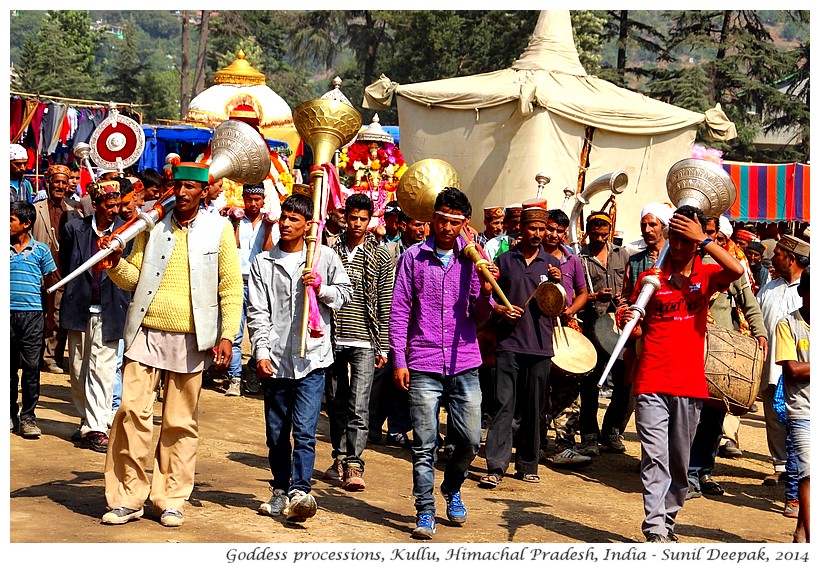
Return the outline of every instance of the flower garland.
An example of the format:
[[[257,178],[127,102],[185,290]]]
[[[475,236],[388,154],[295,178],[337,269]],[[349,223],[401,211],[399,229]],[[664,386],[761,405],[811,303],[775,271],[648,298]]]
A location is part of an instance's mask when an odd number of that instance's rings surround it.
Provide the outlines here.
[[[383,223],[382,215],[386,204],[395,199],[395,192],[401,177],[407,169],[403,156],[397,146],[392,143],[360,141],[356,141],[340,151],[337,165],[341,182],[355,193],[365,193],[374,201],[374,216],[379,218],[379,224]]]

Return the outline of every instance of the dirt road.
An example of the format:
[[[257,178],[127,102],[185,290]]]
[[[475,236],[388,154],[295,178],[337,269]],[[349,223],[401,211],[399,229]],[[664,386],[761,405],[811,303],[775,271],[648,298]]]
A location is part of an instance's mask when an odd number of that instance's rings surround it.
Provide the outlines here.
[[[407,542],[414,519],[410,451],[376,444],[365,451],[367,490],[348,494],[336,484],[321,481],[320,475],[331,462],[327,419],[321,415],[314,490],[319,506],[318,516],[299,526],[257,514],[256,507],[269,496],[267,480],[269,476],[261,397],[224,397],[221,387],[211,385],[202,390],[196,486],[185,511],[186,525],[177,529],[164,529],[146,505],[146,518],[121,526],[103,526],[99,519],[104,512],[103,475],[104,455],[75,447],[69,438],[78,425],[66,376],[42,373],[42,396],[37,413],[44,436],[32,442],[10,434],[10,541],[52,544],[98,542],[264,543],[275,542]],[[462,495],[469,510],[469,521],[463,528],[450,526],[440,517],[435,542],[642,542],[640,527],[643,515],[639,476],[634,470],[640,450],[633,427],[627,430],[627,454],[604,454],[583,470],[560,472],[541,466],[541,483],[529,484],[507,477],[495,491],[486,491],[475,486],[485,467],[483,456],[476,459]],[[721,497],[706,497],[688,501],[679,515],[677,532],[683,542],[790,542],[795,521],[782,516],[784,487],[763,487],[762,478],[772,470],[766,454],[765,431],[762,413],[746,415],[742,430],[744,457],[738,460],[719,459],[714,476],[728,491]]]

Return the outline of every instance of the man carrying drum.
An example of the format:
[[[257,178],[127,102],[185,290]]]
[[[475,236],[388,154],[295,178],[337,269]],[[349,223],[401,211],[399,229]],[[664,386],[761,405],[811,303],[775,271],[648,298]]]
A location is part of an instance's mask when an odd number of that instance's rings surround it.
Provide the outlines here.
[[[595,444],[599,442],[611,451],[621,453],[626,450],[621,437],[621,427],[629,405],[629,385],[624,382],[625,371],[623,362],[618,362],[613,366],[612,379],[613,390],[611,400],[604,417],[602,435],[598,426],[597,416],[599,391],[597,383],[610,356],[600,345],[602,339],[596,337],[596,330],[605,324],[598,324],[599,319],[615,311],[623,286],[624,274],[629,257],[627,250],[608,241],[613,222],[607,213],[597,212],[589,215],[586,224],[587,244],[581,247],[579,254],[583,263],[590,292],[587,303],[580,315],[583,322],[584,333],[594,342],[599,343],[595,370],[581,381],[580,426],[583,444]]]
[[[726,410],[707,403],[703,408],[690,454],[690,460],[688,472],[689,488],[687,499],[696,498],[702,495],[721,495],[725,492],[721,485],[713,480],[711,474],[714,468],[719,445],[724,432],[724,419],[727,415]],[[732,283],[726,291],[716,292],[710,297],[708,322],[735,331],[733,318],[738,317],[740,326],[739,332],[757,338],[761,361],[766,355],[768,346],[766,332],[760,308],[752,292],[748,276],[743,275]],[[709,217],[706,221],[705,234],[737,258],[743,256],[728,246],[732,242],[718,230],[720,219],[716,217]],[[703,264],[712,264],[716,263],[710,255],[704,255]],[[736,447],[738,422],[735,426],[732,442]]]
[[[646,314],[631,335],[632,339],[643,336],[643,350],[639,359],[633,389],[636,399],[636,428],[642,448],[641,471],[645,517],[642,529],[648,543],[678,542],[674,530],[676,515],[683,506],[688,487],[686,476],[690,451],[703,401],[708,395],[703,362],[697,361],[704,349],[709,297],[716,291],[724,290],[744,273],[741,264],[704,234],[705,219],[700,211],[690,206],[681,206],[669,221],[669,255],[661,270],[650,269],[638,278],[630,301],[634,303],[638,298],[644,277],[655,275],[659,285],[646,306]],[[635,309],[620,315],[619,326],[624,327],[631,318],[640,314]],[[714,258],[717,264],[703,264],[697,250],[702,250]]]
[[[509,464],[512,448],[515,443],[515,478],[531,483],[539,482],[538,469],[540,442],[538,422],[543,404],[550,371],[550,359],[553,354],[553,319],[543,314],[532,297],[536,289],[548,279],[560,283],[561,273],[558,259],[546,253],[541,244],[546,230],[547,211],[537,208],[524,209],[521,218],[521,241],[515,248],[499,256],[497,263],[500,273],[498,284],[513,305],[513,311],[500,304],[495,305],[494,312],[500,319],[497,329],[496,369],[493,416],[488,429],[486,444],[487,474],[479,482],[479,487],[493,489],[500,483]]]

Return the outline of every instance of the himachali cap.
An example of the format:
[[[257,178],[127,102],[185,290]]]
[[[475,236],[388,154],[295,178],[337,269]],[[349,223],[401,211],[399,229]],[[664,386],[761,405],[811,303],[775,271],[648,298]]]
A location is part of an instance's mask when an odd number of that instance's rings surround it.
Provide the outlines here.
[[[97,183],[88,183],[88,191],[90,198],[94,201],[101,200],[110,196],[116,196],[120,195],[120,185],[119,181],[114,180],[112,181],[108,181]]]
[[[28,161],[28,154],[25,148],[18,144],[10,144],[10,161],[23,160]]]
[[[547,222],[548,214],[546,210],[536,206],[529,207],[524,209],[521,215],[521,222],[520,220],[522,226],[528,223],[536,221]]]
[[[505,209],[505,215],[510,216],[520,216],[523,209],[521,203],[512,204],[508,205]]]
[[[755,241],[751,241],[747,247],[747,251],[749,250],[758,252],[762,255],[765,251],[765,247],[762,243]]]
[[[67,166],[60,164],[54,164],[49,166],[46,172],[46,176],[50,178],[51,177],[57,174],[61,174],[67,177],[71,176],[70,175],[70,170]]]
[[[783,235],[778,241],[777,245],[786,250],[793,253],[798,256],[805,257],[809,257],[810,248],[810,244],[791,235]]]
[[[734,235],[736,239],[746,241],[752,241],[754,237],[753,233],[743,229],[738,229],[740,230],[735,231]]]
[[[172,167],[172,171],[174,180],[184,180],[201,182],[205,184],[209,184],[209,169],[208,165],[194,162],[182,162]]]
[[[547,200],[543,198],[532,198],[524,201],[522,204],[522,209],[535,208],[539,208],[545,210],[547,209]]]
[[[492,219],[504,216],[504,209],[499,206],[494,206],[490,207],[485,207],[483,211],[485,219]]]
[[[265,189],[264,184],[260,182],[261,183],[247,184],[243,184],[242,195],[258,195],[265,196]]]

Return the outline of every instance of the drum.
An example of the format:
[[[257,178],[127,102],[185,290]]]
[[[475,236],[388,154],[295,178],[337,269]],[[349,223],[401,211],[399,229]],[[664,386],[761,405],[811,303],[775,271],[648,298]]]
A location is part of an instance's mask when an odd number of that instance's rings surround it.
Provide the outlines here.
[[[548,317],[559,317],[567,307],[567,295],[562,285],[551,282],[542,282],[536,289],[533,295],[530,299],[535,298],[538,306],[542,313]]]
[[[591,339],[599,351],[611,356],[622,333],[622,331],[618,328],[614,312],[609,312],[597,318],[592,328]]]
[[[733,330],[711,324],[707,328],[705,355],[705,372],[710,398],[705,403],[736,415],[744,414],[750,409],[756,400],[761,382],[763,364],[765,359],[756,339]]]
[[[591,341],[580,332],[575,330],[556,326],[553,333],[553,343],[554,355],[551,360],[552,372],[556,375],[572,379],[580,379],[592,372],[597,362],[597,352]]]

